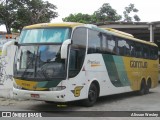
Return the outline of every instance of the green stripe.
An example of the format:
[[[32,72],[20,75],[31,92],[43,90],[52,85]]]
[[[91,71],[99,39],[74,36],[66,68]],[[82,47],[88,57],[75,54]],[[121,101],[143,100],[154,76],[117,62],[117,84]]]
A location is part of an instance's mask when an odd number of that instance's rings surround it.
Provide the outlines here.
[[[49,81],[38,82],[37,87],[42,88],[47,88],[56,87],[62,80],[55,79],[57,80],[53,79],[55,80]],[[36,80],[36,82],[37,82],[37,81]]]
[[[110,55],[102,54],[106,68],[108,72],[108,74],[112,84],[116,87],[128,86],[129,84],[129,82],[126,71],[125,70],[124,63],[122,57],[118,56]]]
[[[122,85],[120,80],[119,79],[118,73],[116,67],[114,60],[112,55],[104,55],[103,53],[103,57],[105,64],[106,68],[108,72],[108,74],[112,84],[117,87],[121,87]]]
[[[114,61],[116,65],[116,68],[118,72],[119,79],[123,85],[124,86],[129,86],[130,85],[127,74],[125,68],[123,60],[123,58],[119,56],[114,56],[113,59],[114,57]]]
[[[49,81],[48,84],[47,83],[45,87],[48,88],[55,87],[63,80],[52,80],[54,81]]]

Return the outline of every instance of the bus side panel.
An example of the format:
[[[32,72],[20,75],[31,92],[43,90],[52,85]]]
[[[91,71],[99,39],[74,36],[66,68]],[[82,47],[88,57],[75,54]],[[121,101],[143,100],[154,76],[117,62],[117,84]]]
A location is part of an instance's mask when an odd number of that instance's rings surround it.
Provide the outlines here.
[[[90,85],[94,80],[98,81],[100,88],[100,96],[110,95],[115,94],[133,91],[138,90],[140,89],[140,85],[142,78],[148,79],[150,77],[152,81],[152,87],[153,87],[157,86],[158,76],[158,68],[155,66],[158,65],[157,61],[153,60],[142,59],[136,58],[126,57],[113,55],[103,54],[93,53],[95,54],[90,54],[86,55],[84,63],[82,68],[78,75],[72,78],[68,78],[70,79],[62,82],[66,85],[68,89],[67,89],[66,93],[68,93],[66,97],[66,101],[78,100],[87,98]]]
[[[139,90],[140,89],[141,81],[143,78],[147,81],[150,77],[152,86],[152,88],[156,87],[158,84],[158,60],[152,60],[136,58],[131,57],[127,57],[111,55],[103,54],[103,57],[107,71],[109,78],[112,84],[116,87],[121,87],[130,86],[133,91]]]
[[[78,75],[65,81],[63,81],[63,84],[67,86],[67,88],[68,88],[66,92],[68,93],[66,97],[67,102],[68,101],[84,99],[88,97],[88,93],[89,89],[90,86],[93,81],[97,81],[99,85],[100,89],[100,94],[98,95],[102,96],[115,94],[127,92],[132,91],[130,87],[129,81],[128,81],[126,72],[124,72],[124,66],[122,57],[117,57],[109,55],[104,55],[96,53],[92,54],[90,54],[86,55],[84,63],[82,68]],[[115,63],[118,61],[119,61],[119,63]],[[115,62],[114,60],[115,58]],[[121,68],[121,72],[120,70]],[[117,71],[118,69],[118,73]]]
[[[88,94],[87,91],[87,87],[88,87],[86,83],[89,81],[87,80],[85,71],[82,69],[77,76],[70,78],[62,83],[67,87],[66,92],[66,101],[71,101],[83,99],[87,98]]]
[[[100,96],[109,95],[114,94],[127,92],[131,91],[129,80],[128,80],[126,72],[124,72],[124,66],[122,57],[118,57],[110,55],[105,54],[101,54],[96,53],[92,54],[87,55],[86,60],[87,62],[85,66],[88,80],[94,81],[92,80],[97,80],[100,85]]]
[[[145,79],[147,81],[150,77],[152,84],[152,88],[157,86],[158,84],[158,61],[156,60],[152,60],[136,58],[127,57],[123,57],[123,60],[125,64],[125,68],[127,72],[128,77],[130,81],[132,90],[139,90],[140,88],[142,78],[143,79]]]

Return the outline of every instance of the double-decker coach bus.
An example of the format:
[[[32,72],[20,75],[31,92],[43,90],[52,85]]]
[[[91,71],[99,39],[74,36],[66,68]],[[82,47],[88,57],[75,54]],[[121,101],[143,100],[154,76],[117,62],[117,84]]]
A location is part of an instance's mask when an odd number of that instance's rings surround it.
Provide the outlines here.
[[[5,55],[6,48],[11,44],[16,44],[17,46],[14,65],[14,72],[13,93],[16,98],[31,99],[46,101],[63,102],[81,100],[84,105],[91,106],[95,103],[98,97],[103,96],[127,92],[134,91],[139,91],[140,94],[144,94],[148,93],[150,88],[156,87],[158,83],[158,48],[156,44],[140,40],[135,38],[131,35],[111,29],[101,29],[94,25],[87,25],[79,23],[49,23],[47,24],[39,24],[28,26],[23,28],[18,43],[13,42],[4,46],[3,55]]]

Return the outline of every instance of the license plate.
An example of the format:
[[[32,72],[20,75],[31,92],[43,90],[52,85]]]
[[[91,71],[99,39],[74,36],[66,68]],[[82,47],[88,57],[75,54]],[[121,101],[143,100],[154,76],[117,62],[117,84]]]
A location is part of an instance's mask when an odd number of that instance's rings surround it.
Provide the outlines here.
[[[40,98],[40,95],[38,94],[31,94],[31,97],[36,98]]]

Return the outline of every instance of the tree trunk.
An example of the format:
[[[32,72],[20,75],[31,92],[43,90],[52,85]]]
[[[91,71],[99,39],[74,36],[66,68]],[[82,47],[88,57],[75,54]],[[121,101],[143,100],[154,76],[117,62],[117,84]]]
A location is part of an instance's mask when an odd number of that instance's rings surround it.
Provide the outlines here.
[[[11,34],[11,29],[10,25],[6,25],[8,24],[4,25],[6,26],[7,34]]]

